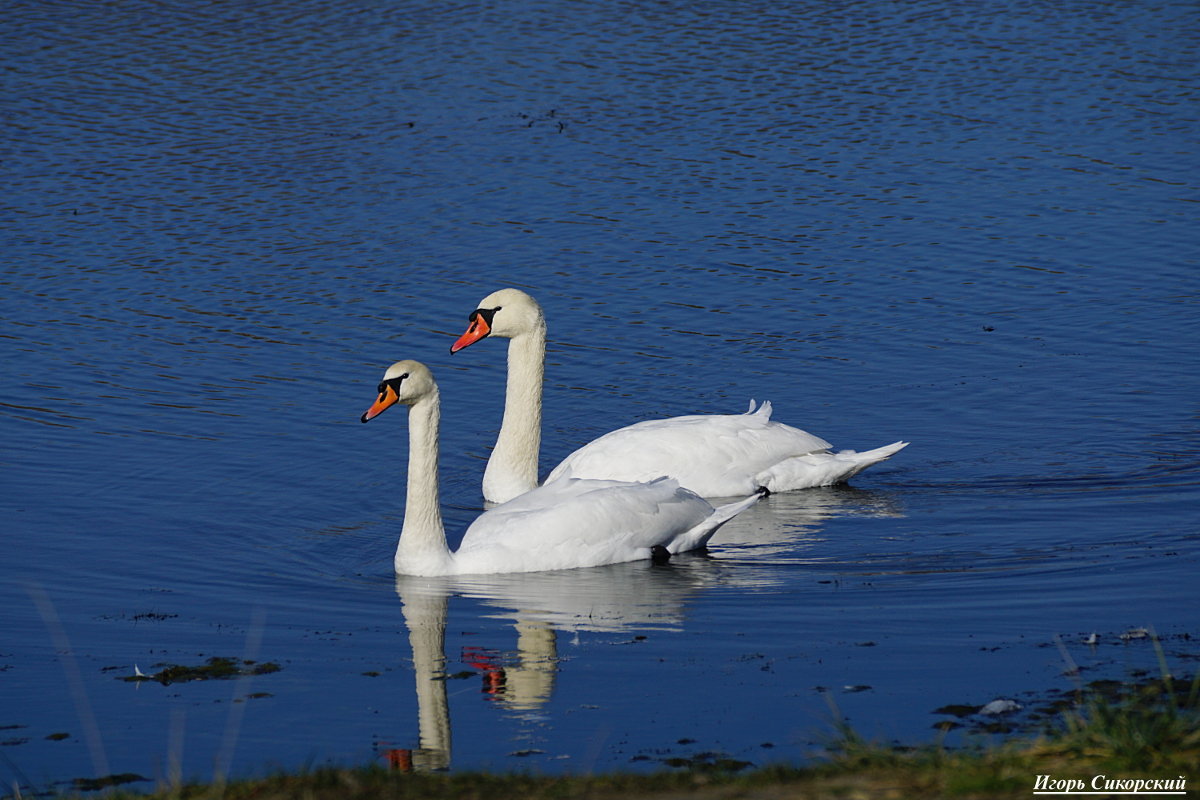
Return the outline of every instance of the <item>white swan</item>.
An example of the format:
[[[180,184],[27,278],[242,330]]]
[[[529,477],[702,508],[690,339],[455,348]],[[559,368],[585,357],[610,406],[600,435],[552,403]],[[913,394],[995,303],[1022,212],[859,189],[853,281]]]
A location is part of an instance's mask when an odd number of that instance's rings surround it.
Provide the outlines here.
[[[395,555],[395,571],[401,574],[427,576],[541,571],[595,566],[649,558],[703,547],[721,525],[758,500],[759,494],[714,509],[708,502],[666,477],[646,483],[569,479],[551,482],[514,500],[486,511],[469,526],[457,551],[449,551],[441,516],[438,483],[438,440],[440,405],[438,388],[429,369],[416,361],[400,361],[389,367],[378,387],[378,398],[360,419],[365,423],[397,402],[409,406],[409,455],[405,515]]]
[[[609,433],[574,451],[550,473],[547,482],[569,477],[643,482],[665,474],[703,497],[739,496],[762,490],[778,492],[838,484],[903,449],[909,443],[901,441],[865,452],[846,450],[834,453],[831,444],[800,429],[771,421],[771,403],[765,402],[755,410],[753,400],[747,413],[730,415],[695,415],[640,422]],[[490,502],[505,502],[537,486],[546,331],[545,317],[539,304],[523,291],[509,287],[488,295],[470,315],[468,328],[450,349],[453,353],[489,335],[509,338],[506,396],[501,429],[484,474],[483,495]]]

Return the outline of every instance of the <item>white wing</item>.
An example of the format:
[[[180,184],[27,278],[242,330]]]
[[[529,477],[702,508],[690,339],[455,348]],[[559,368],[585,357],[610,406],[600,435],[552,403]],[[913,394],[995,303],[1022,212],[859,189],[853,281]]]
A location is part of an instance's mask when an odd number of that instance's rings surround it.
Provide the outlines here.
[[[765,401],[756,411],[738,415],[696,415],[641,422],[604,435],[572,453],[550,473],[547,482],[570,477],[645,481],[664,475],[674,478],[682,485],[705,497],[724,497],[749,494],[766,485],[760,478],[760,474],[783,461],[800,456],[830,453],[830,443],[805,431],[770,420],[771,404]]]
[[[612,481],[567,479],[546,484],[485,512],[470,525],[454,557],[459,572],[472,573],[566,569],[649,558],[652,546],[679,547],[682,540],[702,547],[694,532],[716,515],[708,502],[669,479],[634,484]],[[714,520],[711,527],[714,531],[723,520]]]

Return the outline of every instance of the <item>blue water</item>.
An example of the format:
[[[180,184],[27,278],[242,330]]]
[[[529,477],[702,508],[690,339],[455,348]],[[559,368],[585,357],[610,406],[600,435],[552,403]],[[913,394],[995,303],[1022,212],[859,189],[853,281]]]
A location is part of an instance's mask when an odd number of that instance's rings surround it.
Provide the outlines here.
[[[1069,688],[1068,657],[1091,679],[1157,665],[1149,640],[1119,638],[1131,628],[1152,627],[1179,668],[1200,628],[1200,454],[1197,275],[1200,264],[1200,11],[1194,3],[616,3],[378,4],[335,0],[321,3],[9,3],[5,13],[1,308],[4,369],[0,576],[0,774],[5,786],[52,787],[74,778],[130,772],[155,780],[253,774],[316,763],[363,763],[412,749],[417,768],[571,771],[661,768],[663,758],[717,752],[762,765],[818,756],[839,715],[867,736],[916,744],[933,739],[938,707]],[[447,350],[484,294],[512,284],[540,299],[550,322],[542,469],[609,429],[663,415],[742,411],[751,397],[773,401],[776,418],[856,450],[908,439],[912,446],[844,487],[771,497],[723,529],[706,556],[553,575],[452,582],[395,581],[390,561],[403,512],[404,418],[357,424],[387,363],[417,357],[436,372],[444,401],[442,488],[448,528],[459,533],[480,510],[479,480],[502,412],[503,345],[485,341],[452,357]],[[129,683],[117,679],[162,663],[199,664],[212,655],[278,662],[280,672],[231,682]]]

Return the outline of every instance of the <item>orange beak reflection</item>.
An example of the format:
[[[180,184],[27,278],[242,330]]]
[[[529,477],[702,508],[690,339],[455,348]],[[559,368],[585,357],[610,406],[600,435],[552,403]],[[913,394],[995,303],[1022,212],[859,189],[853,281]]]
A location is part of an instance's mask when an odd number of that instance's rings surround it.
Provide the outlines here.
[[[368,410],[361,415],[361,422],[365,423],[377,416],[391,406],[398,402],[399,398],[395,390],[390,385],[384,385],[378,397]]]
[[[450,352],[454,353],[489,335],[491,331],[489,324],[480,313],[476,312],[471,315],[469,327],[450,348]]]

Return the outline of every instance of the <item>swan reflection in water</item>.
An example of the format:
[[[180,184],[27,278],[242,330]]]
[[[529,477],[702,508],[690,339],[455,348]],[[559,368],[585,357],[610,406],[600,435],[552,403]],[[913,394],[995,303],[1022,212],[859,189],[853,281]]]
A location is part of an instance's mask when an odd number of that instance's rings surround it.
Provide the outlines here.
[[[735,554],[739,557],[738,572],[749,570],[750,575],[741,575],[741,582],[766,580],[768,585],[778,582],[781,576],[772,567],[784,561],[791,564],[825,560],[819,553],[808,558],[808,551],[819,546],[823,539],[819,532],[826,521],[839,517],[904,517],[899,497],[891,492],[859,489],[848,485],[807,489],[799,492],[771,495],[726,524],[709,543],[711,551],[727,558]]]
[[[464,647],[460,659],[483,677],[483,694],[500,709],[523,713],[537,710],[552,697],[559,667],[558,632],[682,631],[690,598],[709,588],[743,588],[750,591],[784,582],[781,565],[804,561],[804,553],[822,540],[815,535],[827,518],[850,515],[899,516],[895,501],[884,494],[842,487],[773,496],[728,524],[714,543],[714,555],[682,554],[664,565],[635,562],[583,569],[512,574],[423,577],[397,575],[395,583],[411,646],[418,710],[418,748],[390,748],[380,753],[392,767],[408,771],[436,771],[450,768],[452,745],[445,636],[449,599],[455,596],[479,601],[495,611],[486,617],[512,621],[516,632],[516,653],[500,653],[482,648]]]

